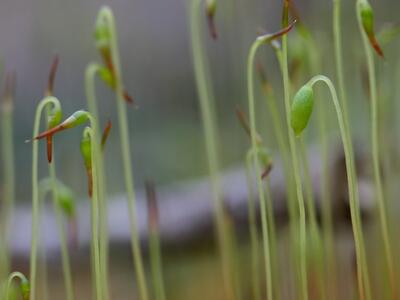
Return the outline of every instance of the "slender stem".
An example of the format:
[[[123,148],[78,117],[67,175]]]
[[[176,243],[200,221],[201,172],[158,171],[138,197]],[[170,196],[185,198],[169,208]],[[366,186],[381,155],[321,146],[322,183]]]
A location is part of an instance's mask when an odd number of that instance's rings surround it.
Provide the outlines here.
[[[208,164],[210,178],[214,204],[214,220],[216,227],[218,244],[222,262],[222,268],[225,292],[228,299],[234,299],[234,292],[232,286],[232,274],[229,259],[229,246],[226,240],[226,230],[224,222],[223,200],[219,172],[219,159],[218,154],[216,120],[214,104],[215,103],[210,81],[210,76],[202,43],[202,31],[200,27],[201,21],[201,0],[191,0],[190,17],[191,39],[195,76],[200,105]]]
[[[261,300],[260,280],[259,271],[259,267],[260,259],[259,254],[258,233],[256,213],[255,200],[253,189],[252,178],[252,162],[249,156],[251,152],[251,148],[247,155],[246,162],[246,174],[248,193],[248,208],[249,230],[250,235],[251,259],[252,287],[253,300]]]
[[[114,64],[116,80],[117,108],[118,120],[121,142],[123,164],[125,185],[127,194],[129,209],[130,219],[131,239],[132,251],[137,279],[140,295],[142,300],[146,300],[149,299],[143,262],[141,253],[139,236],[137,228],[136,211],[136,202],[132,169],[132,163],[130,153],[130,148],[128,124],[125,101],[123,95],[123,85],[117,37],[115,25],[115,20],[112,11],[106,7],[102,11],[105,20],[107,20],[110,31],[112,60]]]
[[[0,109],[1,129],[2,160],[4,168],[3,179],[4,177],[4,189],[3,200],[4,198],[3,206],[1,210],[0,231],[0,281],[6,278],[6,277],[9,272],[10,256],[8,247],[9,237],[8,226],[12,219],[15,199],[15,176],[14,153],[13,130],[13,108],[12,99],[3,99]]]
[[[301,293],[303,300],[308,300],[307,268],[306,247],[306,222],[305,207],[299,168],[295,139],[294,134],[291,130],[290,121],[290,113],[291,109],[290,100],[290,83],[288,69],[288,63],[287,54],[288,50],[287,41],[287,37],[285,34],[282,38],[282,50],[280,54],[278,51],[278,58],[283,78],[285,110],[289,141],[289,146],[291,154],[294,175],[299,212],[299,229],[300,251],[300,259],[299,266],[301,289]]]
[[[165,290],[163,278],[160,242],[158,230],[154,229],[155,230],[149,229],[149,246],[151,265],[153,280],[155,292],[155,299],[160,300],[165,300],[166,298],[165,294]]]
[[[335,56],[335,63],[337,76],[339,96],[341,101],[341,105],[343,113],[344,122],[346,127],[350,126],[348,122],[349,118],[348,117],[348,106],[346,93],[345,86],[343,66],[342,36],[341,31],[341,26],[342,22],[341,17],[341,6],[342,0],[333,0],[333,28]],[[349,128],[345,129],[349,132]],[[351,141],[351,136],[349,136],[349,137]]]
[[[291,173],[290,162],[290,153],[288,147],[288,141],[284,133],[284,127],[282,121],[280,117],[275,95],[271,89],[268,90],[264,89],[266,97],[266,101],[271,118],[273,127],[273,131],[276,139],[279,151],[281,155],[286,182],[287,189],[288,193],[288,200],[289,212],[291,215],[291,221],[295,220],[294,216],[296,212],[295,203],[290,199],[293,199],[292,187],[294,183],[293,181],[293,177]]]
[[[323,268],[323,256],[321,252],[321,238],[319,229],[317,221],[315,203],[314,193],[311,175],[311,171],[309,167],[309,162],[307,149],[303,137],[301,137],[300,142],[300,156],[303,163],[303,170],[304,186],[306,197],[306,205],[307,213],[309,218],[310,226],[310,233],[313,257],[310,260],[315,263],[316,274],[315,277],[317,277],[317,283],[319,290],[319,298],[324,299],[327,297],[324,285]]]
[[[272,273],[270,252],[269,233],[267,216],[266,211],[266,203],[261,174],[261,169],[258,157],[258,149],[256,129],[255,103],[253,79],[254,75],[254,61],[257,50],[264,42],[261,40],[256,40],[252,45],[249,52],[247,64],[247,77],[248,97],[249,109],[250,131],[251,139],[252,161],[255,172],[258,193],[260,205],[262,228],[264,250],[265,262],[265,266],[267,274],[267,295],[269,300],[273,299]]]
[[[49,172],[50,176],[54,208],[56,216],[57,224],[59,231],[59,236],[61,248],[62,264],[63,273],[66,292],[66,300],[73,300],[74,296],[72,280],[72,276],[70,264],[69,254],[63,219],[61,208],[58,202],[58,191],[56,179],[56,175],[54,157],[53,155],[53,162],[49,164]]]
[[[33,139],[32,142],[32,220],[31,243],[30,266],[30,275],[31,287],[30,300],[36,300],[37,276],[38,244],[39,228],[39,224],[40,208],[39,201],[38,178],[38,140]],[[36,137],[39,133],[41,117],[43,109],[48,105],[58,105],[58,100],[53,97],[46,97],[38,105],[36,110],[33,131],[33,137]]]
[[[108,230],[108,222],[107,207],[106,194],[107,196],[106,187],[106,183],[104,163],[104,158],[101,154],[98,163],[99,191],[99,211],[101,216],[100,231],[101,231],[100,238],[100,243],[102,264],[102,281],[103,293],[105,300],[109,299],[109,286],[108,269],[109,263]],[[88,109],[93,118],[99,122],[99,116],[95,88],[95,78],[101,66],[95,63],[90,63],[86,69],[85,78],[85,89]],[[97,126],[96,135],[98,146],[101,142],[100,126]]]
[[[380,226],[383,242],[385,256],[386,266],[389,273],[389,277],[390,287],[393,299],[397,298],[393,257],[390,242],[390,237],[387,218],[386,207],[384,196],[381,174],[381,169],[379,155],[379,134],[378,105],[377,86],[375,68],[373,53],[366,34],[363,29],[362,24],[359,1],[357,1],[357,12],[359,27],[362,36],[365,53],[367,61],[369,81],[371,104],[371,134],[373,169],[377,201],[379,214]]]
[[[94,267],[93,269],[95,273],[95,282],[96,300],[103,300],[104,296],[102,286],[102,277],[101,254],[100,246],[99,227],[99,214],[99,201],[98,197],[99,191],[98,164],[98,154],[99,148],[97,144],[97,140],[95,136],[96,128],[95,122],[92,117],[91,122],[92,128],[89,128],[88,131],[90,135],[91,141],[91,154],[93,163],[92,164],[93,188],[93,193],[91,207],[91,216],[92,238],[93,259]]]
[[[308,84],[311,86],[320,81],[324,83],[328,86],[336,112],[345,155],[345,161],[347,173],[349,196],[350,210],[353,229],[355,243],[357,263],[357,273],[359,293],[361,299],[370,299],[370,288],[367,264],[366,263],[365,250],[362,229],[362,225],[360,217],[358,183],[356,177],[354,167],[354,156],[350,145],[351,141],[345,127],[344,117],[336,92],[335,88],[330,79],[319,74],[311,79]],[[363,279],[364,281],[364,289],[363,286]]]
[[[274,211],[273,206],[273,202],[271,193],[270,180],[268,177],[264,185],[265,187],[266,206],[265,208],[266,212],[266,216],[268,224],[269,236],[270,257],[271,257],[270,261],[271,267],[272,292],[275,298],[273,299],[278,299],[280,298],[279,275],[278,264],[277,248],[276,229]]]
[[[287,197],[287,202],[289,211],[290,233],[292,237],[297,236],[296,214],[297,216],[296,207],[296,202],[294,190],[294,180],[293,175],[291,171],[290,160],[290,153],[288,147],[288,142],[285,136],[284,131],[284,126],[280,117],[275,95],[274,94],[272,88],[265,87],[264,91],[269,112],[272,120],[273,130],[278,147],[282,162],[286,185]],[[293,253],[291,257],[295,258],[295,249],[293,246],[291,249]],[[278,270],[278,268],[274,268],[275,277],[280,277],[276,273]],[[271,234],[271,241],[277,240]],[[276,232],[271,227],[271,233]],[[271,250],[275,249],[275,247],[271,245]],[[279,298],[278,293],[275,297]],[[279,289],[274,289],[278,292],[279,292]],[[268,217],[273,219],[273,214],[272,217]]]

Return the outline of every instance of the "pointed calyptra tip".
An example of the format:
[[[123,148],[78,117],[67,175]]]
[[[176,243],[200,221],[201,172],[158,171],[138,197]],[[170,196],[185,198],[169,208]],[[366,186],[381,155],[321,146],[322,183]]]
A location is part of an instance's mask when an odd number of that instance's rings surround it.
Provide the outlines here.
[[[112,123],[109,119],[106,125],[106,126],[103,131],[101,141],[101,149],[104,150],[105,145],[109,136],[112,127]]]
[[[257,40],[262,41],[260,42],[268,43],[286,34],[291,31],[295,24],[296,24],[297,20],[295,20],[286,27],[276,32],[275,33],[262,35],[257,37]]]
[[[149,230],[153,231],[153,232],[158,230],[159,224],[159,213],[156,194],[155,187],[154,183],[151,181],[146,181],[145,183],[146,195],[147,199],[148,217],[148,222]]]
[[[272,170],[273,166],[272,162],[271,162],[266,166],[265,167],[265,168],[261,175],[261,178],[264,179],[267,177],[268,177]]]
[[[59,57],[56,53],[56,55],[54,55],[52,63],[50,69],[49,74],[47,87],[45,93],[45,95],[49,96],[53,95],[55,78],[57,71],[59,63]]]
[[[314,96],[312,87],[308,85],[304,85],[296,94],[293,101],[291,109],[291,126],[296,136],[299,136],[307,126],[313,110]]]
[[[266,84],[267,82],[267,78],[265,70],[263,64],[262,65],[261,61],[257,60],[256,63],[256,71],[260,80],[262,85]]]
[[[369,42],[370,40],[371,45],[374,49],[377,54],[382,58],[384,58],[384,54],[383,51],[376,38],[375,35],[371,37],[369,37]]]
[[[206,11],[208,26],[210,34],[214,41],[215,40],[216,40],[218,36],[215,23],[216,3],[218,1],[214,0],[207,0],[206,3]]]
[[[260,82],[264,91],[265,92],[269,92],[271,91],[271,87],[268,81],[264,66],[263,65],[260,61],[257,61],[256,64],[256,71],[260,80]]]
[[[376,38],[374,30],[374,13],[372,8],[370,4],[367,0],[359,0],[357,3],[358,7],[363,30],[367,36],[369,41],[371,45],[375,51],[380,57],[384,58],[383,50],[381,48]]]
[[[53,150],[52,143],[53,139],[52,135],[48,135],[46,138],[47,144],[47,155],[48,163],[50,164],[52,161],[52,148]]]
[[[117,85],[116,79],[113,67],[101,67],[98,72],[100,78],[114,91],[116,91]],[[129,104],[131,104],[136,108],[138,107],[137,106],[132,97],[130,96],[126,90],[123,90],[123,97],[125,101]]]
[[[244,112],[238,107],[236,107],[236,114],[240,124],[245,131],[250,138],[251,136],[251,131],[248,121]],[[260,135],[256,132],[256,140],[257,144],[261,144],[262,143],[262,139]]]

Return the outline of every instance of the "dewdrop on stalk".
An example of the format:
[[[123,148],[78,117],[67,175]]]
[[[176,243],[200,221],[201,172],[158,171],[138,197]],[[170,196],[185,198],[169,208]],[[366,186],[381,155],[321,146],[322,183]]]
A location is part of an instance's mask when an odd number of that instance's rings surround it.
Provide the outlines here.
[[[47,130],[55,127],[61,122],[62,118],[62,109],[60,103],[57,98],[54,102],[53,107],[47,110]],[[54,82],[59,60],[58,56],[55,56],[52,63],[49,74],[48,83],[47,90],[46,88],[45,94],[48,98],[53,96]],[[46,138],[47,142],[47,158],[49,163],[53,162],[52,161],[52,156],[53,148],[52,143],[53,139],[51,134]]]
[[[314,95],[312,87],[306,84],[297,92],[294,98],[291,109],[291,126],[296,136],[299,136],[307,126],[313,110],[314,99]]]

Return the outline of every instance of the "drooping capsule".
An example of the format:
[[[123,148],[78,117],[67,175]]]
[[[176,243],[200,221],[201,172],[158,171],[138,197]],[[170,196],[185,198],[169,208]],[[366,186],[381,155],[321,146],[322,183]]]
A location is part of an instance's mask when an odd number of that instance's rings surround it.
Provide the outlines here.
[[[92,163],[92,151],[91,136],[89,131],[92,130],[88,127],[86,127],[83,132],[82,139],[81,138],[80,148],[84,163],[87,174],[88,182],[88,193],[90,198],[92,198],[93,192],[93,184]]]
[[[302,132],[307,126],[313,110],[314,99],[314,95],[312,87],[308,85],[304,85],[296,94],[293,101],[291,109],[291,126],[294,131],[296,136],[299,136]]]
[[[216,40],[218,36],[215,23],[215,16],[217,5],[217,1],[215,0],[207,0],[206,3],[206,12],[207,20],[210,36],[215,40]]]
[[[357,2],[357,4],[359,9],[358,10],[360,14],[360,17],[363,29],[368,38],[371,45],[380,57],[384,57],[383,51],[380,46],[376,38],[374,30],[374,15],[373,10],[370,4],[367,0],[361,0]]]
[[[114,69],[111,69],[107,67],[101,67],[99,70],[99,76],[103,81],[108,86],[115,92],[116,92],[117,84]],[[123,90],[123,97],[126,102],[130,104],[134,104],[133,98],[130,96],[126,90]]]
[[[23,299],[24,300],[29,300],[30,296],[30,283],[27,278],[23,277],[25,278],[21,278],[21,282],[20,286]]]
[[[116,93],[117,82],[117,78],[114,64],[112,54],[112,33],[110,29],[110,20],[106,20],[106,12],[110,8],[104,5],[101,9],[98,15],[95,26],[95,31],[94,35],[97,49],[98,49],[104,64],[104,67],[99,70],[99,75],[102,80]],[[123,92],[123,97],[126,102],[133,104],[133,99],[125,89]]]
[[[58,100],[54,102],[54,106],[50,109],[48,114],[47,117],[47,129],[51,129],[57,126],[61,122],[62,118],[62,111],[61,106]],[[53,135],[51,134],[46,137],[47,145],[47,154],[48,162],[50,163],[52,162],[52,158],[53,146],[52,147],[53,141]]]
[[[58,204],[61,208],[65,216],[69,219],[71,219],[75,217],[76,212],[75,201],[75,197],[71,189],[65,185],[60,182],[59,181],[58,192]]]
[[[39,135],[33,138],[37,140],[44,138],[55,134],[66,129],[69,129],[80,125],[83,124],[89,120],[89,114],[87,111],[79,110],[74,113],[60,124],[54,127],[39,134]]]

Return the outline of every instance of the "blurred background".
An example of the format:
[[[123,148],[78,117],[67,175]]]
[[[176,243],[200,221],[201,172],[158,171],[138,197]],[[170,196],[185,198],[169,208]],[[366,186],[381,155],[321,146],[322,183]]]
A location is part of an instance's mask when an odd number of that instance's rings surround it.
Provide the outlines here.
[[[102,4],[110,5],[115,14],[117,24],[124,82],[126,88],[138,104],[138,109],[128,107],[134,175],[137,188],[142,191],[145,179],[152,179],[159,186],[167,186],[183,180],[200,179],[207,175],[207,162],[192,63],[188,22],[188,0],[115,0],[111,1],[45,0],[1,0],[0,5],[0,60],[3,70],[15,71],[17,75],[15,110],[15,148],[17,179],[17,203],[23,205],[31,200],[31,144],[24,141],[31,137],[35,107],[43,96],[53,55],[58,53],[60,62],[55,84],[55,95],[61,100],[65,117],[77,110],[87,108],[84,93],[84,71],[89,62],[100,60],[94,41],[94,22],[98,11]],[[275,31],[280,28],[282,0],[219,0],[216,21],[219,37],[217,41],[210,39],[204,22],[204,40],[210,62],[213,86],[216,95],[221,163],[224,169],[241,165],[249,145],[248,140],[236,118],[235,107],[247,108],[245,71],[248,50],[260,30]],[[218,296],[220,277],[211,239],[203,243],[195,243],[196,247],[175,247],[165,254],[165,277],[169,299],[213,299],[222,299]],[[362,79],[363,59],[361,43],[355,16],[355,1],[343,1],[343,46],[346,84],[348,88],[351,120],[357,140],[368,145],[368,105]],[[332,2],[327,0],[294,0],[303,22],[313,34],[322,56],[320,73],[335,79],[332,33]],[[109,119],[115,124],[106,147],[107,188],[111,200],[120,197],[124,189],[114,93],[99,82],[97,89],[102,125]],[[70,134],[55,136],[55,153],[59,178],[72,188],[81,202],[86,202],[86,176],[79,148],[81,130],[74,130]],[[134,299],[134,278],[128,241],[119,245],[113,245],[111,255],[111,269],[114,299]],[[91,292],[89,254],[85,247],[74,259],[74,281],[80,299],[86,299]],[[400,2],[392,0],[370,0],[376,14],[377,28],[381,28],[385,22],[399,22]],[[258,53],[265,65],[268,79],[274,86],[278,100],[282,99],[282,89],[279,69],[272,51],[266,47]],[[63,299],[61,269],[56,254],[49,261],[51,280],[50,299]],[[378,64],[378,71],[390,75],[395,73],[398,62],[398,41],[385,47],[386,60]],[[271,134],[269,118],[264,117],[260,122],[266,141]],[[46,176],[46,155],[42,144],[40,169],[41,177]],[[398,123],[389,123],[397,110],[389,109],[385,112],[389,117],[387,121],[388,134]],[[27,257],[14,260],[17,267],[27,270]],[[246,241],[240,262],[246,271]],[[397,86],[388,85],[388,97],[395,95]],[[308,133],[309,144],[315,144],[315,131]],[[300,76],[299,85],[310,77],[306,74]],[[276,143],[271,139],[268,145],[274,151]],[[336,138],[336,125],[333,121],[332,134]],[[262,97],[260,87],[256,85],[258,97]],[[24,235],[12,239],[27,239]],[[265,116],[265,112],[260,109],[259,114]]]

